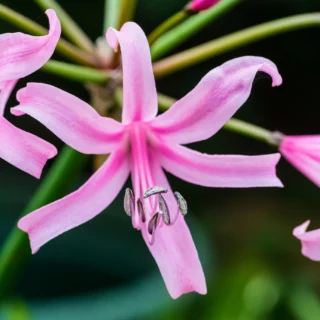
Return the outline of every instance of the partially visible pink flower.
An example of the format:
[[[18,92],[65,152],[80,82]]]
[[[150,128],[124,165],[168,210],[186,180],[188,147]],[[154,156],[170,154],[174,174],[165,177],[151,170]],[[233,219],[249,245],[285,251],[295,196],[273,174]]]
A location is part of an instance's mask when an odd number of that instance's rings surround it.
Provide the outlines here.
[[[28,114],[38,120],[74,149],[87,154],[101,154],[112,153],[108,159],[81,188],[67,196],[37,210],[22,218],[18,223],[18,227],[28,233],[33,253],[53,238],[92,219],[109,206],[121,190],[130,173],[134,191],[127,190],[125,198],[125,210],[132,220],[133,227],[141,231],[144,239],[159,268],[171,297],[176,298],[185,293],[194,291],[206,294],[206,282],[196,248],[184,217],[187,211],[186,204],[180,194],[173,193],[166,178],[164,169],[176,176],[191,183],[208,187],[258,187],[283,186],[276,175],[275,167],[281,155],[275,154],[257,156],[207,155],[188,148],[182,145],[210,138],[221,128],[249,97],[256,73],[260,71],[268,73],[272,78],[274,86],[280,85],[282,80],[275,65],[269,60],[259,57],[244,57],[232,60],[209,72],[192,91],[176,103],[166,112],[156,117],[158,109],[157,95],[148,42],[142,30],[134,23],[126,23],[120,31],[110,28],[107,33],[107,39],[111,47],[115,49],[121,48],[123,72],[123,101],[122,124],[110,118],[101,117],[96,111],[83,101],[55,87],[43,84],[32,83],[19,91],[17,97],[20,105],[10,110],[16,115]],[[154,192],[150,197],[150,187]]]
[[[61,33],[61,26],[54,10],[47,10],[46,13],[49,19],[50,27],[48,35],[36,37],[20,33],[9,33],[0,35],[0,157],[20,169],[38,178],[40,177],[43,168],[48,159],[54,157],[57,153],[56,148],[49,143],[37,137],[14,126],[3,117],[5,106],[10,95],[14,87],[18,80],[34,72],[43,66],[49,59],[53,53]]]
[[[194,11],[201,11],[206,10],[215,5],[222,0],[194,0],[188,5],[188,9],[189,8]]]
[[[280,145],[280,151],[285,158],[295,167],[320,188],[320,135],[307,135],[305,136],[284,136]]]
[[[311,221],[307,221],[301,225],[297,227],[293,230],[293,234],[296,238],[300,240],[302,245],[302,254],[312,260],[316,261],[320,261],[320,229],[308,232],[306,231]]]

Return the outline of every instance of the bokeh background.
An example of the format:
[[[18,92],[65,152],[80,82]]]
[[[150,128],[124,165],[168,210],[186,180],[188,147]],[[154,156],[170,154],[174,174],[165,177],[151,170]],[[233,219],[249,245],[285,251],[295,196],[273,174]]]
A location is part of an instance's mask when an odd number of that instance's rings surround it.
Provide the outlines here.
[[[314,228],[320,228],[320,190],[282,159],[277,172],[285,185],[285,189],[211,189],[191,185],[169,176],[173,190],[179,190],[188,201],[190,213],[187,217],[203,262],[208,283],[208,295],[189,294],[174,302],[168,295],[156,266],[138,232],[134,231],[122,208],[123,192],[112,206],[92,221],[52,241],[31,258],[20,277],[11,299],[0,308],[0,319],[85,320],[183,319],[242,320],[320,320],[320,264],[306,259],[300,255],[300,244],[292,235],[292,228],[310,218]],[[244,55],[260,55],[275,61],[284,79],[282,87],[271,88],[270,78],[258,75],[249,99],[236,115],[240,119],[289,134],[314,134],[320,132],[319,119],[320,29],[311,28],[281,35],[247,46],[157,81],[158,91],[177,98],[181,97],[194,87],[209,70],[232,58]],[[176,50],[184,49],[255,24],[290,15],[320,10],[319,0],[246,0]],[[40,182],[0,160],[0,246]],[[210,140],[192,145],[195,149],[213,154],[262,154],[275,151],[261,143],[232,133],[221,131]],[[60,4],[73,16],[93,40],[101,36],[103,0],[60,0]],[[135,19],[148,34],[163,20],[173,14],[186,4],[186,0],[139,0]],[[23,85],[28,81],[41,81],[56,85],[88,101],[88,95],[81,85],[38,72],[18,84]],[[7,116],[16,125],[39,135],[61,148],[63,144],[40,124],[28,117],[14,118],[7,111]],[[46,25],[46,15],[30,0],[6,0],[0,2]],[[86,180],[93,170],[90,161],[73,190]],[[0,21],[0,33],[17,30]],[[11,98],[9,105],[17,103]]]

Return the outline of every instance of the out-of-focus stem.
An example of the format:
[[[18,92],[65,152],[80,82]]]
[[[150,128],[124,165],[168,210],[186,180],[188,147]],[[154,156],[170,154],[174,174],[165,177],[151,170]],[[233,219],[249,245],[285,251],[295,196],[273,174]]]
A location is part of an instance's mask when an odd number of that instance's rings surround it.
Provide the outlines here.
[[[30,19],[1,4],[0,5],[0,19],[2,19],[22,30],[31,34],[41,36],[47,34],[48,30]],[[62,39],[58,43],[56,48],[57,52],[75,62],[87,65],[96,66],[97,62],[96,58],[92,55]]]
[[[88,67],[79,66],[58,61],[50,60],[43,66],[40,70],[60,76],[74,81],[86,83],[90,82],[95,83],[105,83],[110,78],[107,72]]]
[[[154,61],[158,59],[174,49],[193,35],[201,31],[204,27],[230,10],[236,5],[243,0],[224,0],[219,3],[213,7],[207,10],[197,14],[191,17],[155,41],[151,48],[151,56]]]
[[[62,25],[62,31],[74,44],[88,52],[93,53],[94,47],[92,42],[79,26],[65,10],[54,0],[35,0],[38,5],[45,10],[50,8],[55,10],[59,18]]]
[[[190,11],[186,10],[181,10],[175,14],[170,17],[157,27],[148,37],[149,44],[151,45],[161,36],[183,21],[190,16]]]
[[[228,35],[174,55],[159,61],[153,64],[154,73],[156,77],[161,77],[196,64],[229,51],[246,45],[253,42],[279,34],[298,29],[320,26],[320,13],[312,13],[306,14],[297,15],[272,21],[251,27]]]
[[[121,0],[105,0],[104,22],[103,30],[103,34],[106,32],[109,27],[118,28],[119,28],[119,20],[120,16],[119,11],[120,13]]]
[[[69,147],[65,146],[58,158],[40,185],[37,191],[24,211],[23,215],[33,211],[57,199],[65,194],[79,175],[89,156],[77,152]],[[23,232],[15,226],[14,226],[6,241],[2,244],[0,254],[0,302],[4,299],[9,292],[24,266],[26,261],[31,254],[28,238],[27,234]]]
[[[122,26],[125,22],[133,20],[136,9],[137,4],[137,0],[118,0],[121,1],[120,13],[119,24],[119,28],[122,27]]]

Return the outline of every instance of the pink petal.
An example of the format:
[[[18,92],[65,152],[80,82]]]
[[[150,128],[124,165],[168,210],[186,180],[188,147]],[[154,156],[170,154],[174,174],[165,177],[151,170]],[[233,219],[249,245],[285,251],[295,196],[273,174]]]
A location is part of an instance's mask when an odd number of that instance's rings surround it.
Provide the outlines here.
[[[249,97],[254,79],[258,71],[262,71],[268,73],[273,79],[272,86],[277,86],[281,84],[282,80],[275,65],[271,61],[261,57],[254,57],[248,56],[231,60],[208,73],[192,91],[183,98],[175,103],[170,109],[151,122],[151,125],[160,133],[167,137],[170,141],[174,141],[181,144],[190,143],[207,139],[213,135],[227,122]]]
[[[298,170],[308,178],[320,188],[320,136],[314,135],[316,136],[289,136],[284,138],[280,146],[280,151],[283,156]]]
[[[283,185],[276,175],[276,165],[280,158],[280,154],[273,154],[257,156],[223,155],[209,155],[201,153],[179,145],[170,145],[162,141],[156,145],[158,157],[161,165],[169,172],[183,180],[199,185],[209,187],[227,187],[231,188],[258,187],[282,187]]]
[[[120,191],[128,177],[129,173],[129,163],[123,147],[112,154],[102,167],[81,187],[76,191],[61,199],[43,207],[35,211],[20,219],[18,226],[20,229],[28,233],[32,250],[33,254],[43,245],[52,239],[67,231],[80,225],[92,219],[107,207],[114,199]]]
[[[24,131],[14,126],[0,115],[0,157],[11,164],[39,179],[40,177],[44,166],[48,160],[56,155],[57,151],[55,147],[49,143],[41,139],[34,135]]]
[[[26,87],[18,91],[17,98],[20,103],[17,107],[10,109],[13,114],[19,116],[24,114],[28,114],[39,121],[48,128],[67,144],[80,152],[87,154],[106,154],[116,149],[121,140],[123,125],[112,119],[102,117],[88,104],[74,96],[64,91],[53,86],[37,83],[29,83]]]
[[[189,6],[191,10],[196,11],[202,11],[208,9],[218,3],[221,0],[193,0]]]
[[[150,245],[148,241],[148,233],[144,223],[142,230],[145,241],[149,249],[157,263],[168,290],[172,298],[176,299],[183,294],[195,291],[201,294],[207,294],[205,277],[203,271],[195,245],[188,227],[183,216],[180,213],[177,221],[171,226],[163,226],[156,229],[154,245]],[[176,214],[177,210],[177,204],[169,184],[163,172],[155,158],[152,161],[152,174],[156,185],[162,186],[170,190],[164,195],[171,214]]]
[[[4,113],[5,107],[8,100],[17,82],[17,80],[12,80],[8,81],[4,81],[0,83],[0,115],[3,115]]]
[[[312,260],[316,261],[320,261],[320,229],[319,229],[312,231],[306,232],[307,227],[308,228],[310,221],[307,221],[301,225],[297,227],[293,230],[293,234],[296,238],[300,240],[302,245],[302,254]]]
[[[147,39],[142,29],[136,23],[128,22],[121,28],[120,32],[110,27],[107,32],[107,40],[109,44],[113,49],[117,50],[119,44],[120,44],[122,55],[123,79],[124,92],[123,101],[122,123],[127,124],[136,121],[146,121],[151,120],[156,116],[158,107],[157,104],[157,95],[154,78],[149,47]]]
[[[52,55],[54,51],[61,34],[61,26],[54,10],[50,9],[46,11],[49,20],[50,28],[48,35],[44,36],[32,36],[21,33],[9,33],[0,35],[0,67],[1,71],[0,76],[0,81],[15,80],[26,76],[34,72],[43,66],[49,59]]]

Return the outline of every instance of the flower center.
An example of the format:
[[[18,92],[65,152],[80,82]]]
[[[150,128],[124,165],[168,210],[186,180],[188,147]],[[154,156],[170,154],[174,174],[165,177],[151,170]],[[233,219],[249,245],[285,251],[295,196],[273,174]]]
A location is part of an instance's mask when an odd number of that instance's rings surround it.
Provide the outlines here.
[[[139,230],[142,229],[143,233],[147,237],[150,244],[154,243],[155,234],[157,229],[160,228],[173,225],[180,214],[186,215],[187,211],[187,206],[186,202],[179,192],[173,193],[177,202],[176,210],[171,209],[175,205],[170,202],[171,211],[175,211],[170,213],[165,194],[172,191],[167,188],[158,185],[159,181],[159,176],[160,164],[157,162],[156,155],[150,147],[147,135],[148,129],[142,124],[138,123],[134,123],[128,128],[128,132],[130,139],[131,167],[131,174],[133,189],[134,191],[128,188],[125,192],[124,203],[124,209],[127,214],[132,220],[133,227]]]

